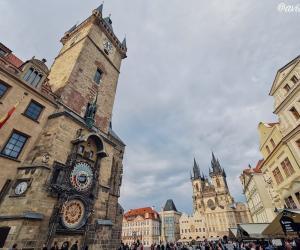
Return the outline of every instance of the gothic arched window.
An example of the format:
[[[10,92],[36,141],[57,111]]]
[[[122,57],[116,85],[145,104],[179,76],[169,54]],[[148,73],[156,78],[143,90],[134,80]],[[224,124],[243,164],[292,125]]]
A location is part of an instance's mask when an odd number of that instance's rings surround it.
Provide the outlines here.
[[[218,187],[222,186],[220,185],[220,181],[217,177],[216,181],[217,187]]]

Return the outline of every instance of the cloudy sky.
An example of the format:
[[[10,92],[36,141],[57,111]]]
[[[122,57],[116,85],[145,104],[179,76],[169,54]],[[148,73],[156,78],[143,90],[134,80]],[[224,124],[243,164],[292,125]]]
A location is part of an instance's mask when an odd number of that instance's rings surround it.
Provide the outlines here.
[[[299,21],[300,12],[288,13],[278,11],[278,4],[283,1],[267,0],[229,0],[225,1],[207,0],[151,0],[106,0],[104,4],[104,15],[111,14],[114,30],[121,41],[126,33],[128,49],[128,58],[123,61],[114,109],[113,126],[115,130],[127,145],[124,163],[124,176],[121,194],[121,202],[125,209],[154,205],[158,210],[168,198],[172,198],[179,210],[188,212],[192,210],[191,186],[189,175],[195,156],[202,171],[208,175],[212,149],[227,172],[230,189],[236,200],[243,200],[242,190],[238,177],[241,172],[249,163],[253,165],[261,158],[258,148],[258,139],[257,126],[260,121],[275,121],[276,117],[272,114],[273,108],[273,100],[268,94],[277,69],[284,65],[300,53]],[[1,41],[13,50],[23,60],[30,59],[34,54],[38,58],[47,58],[50,67],[61,46],[59,40],[63,33],[73,25],[84,20],[102,1],[90,0],[54,0],[50,1],[30,0],[0,0],[0,27]],[[300,4],[296,1],[286,1],[285,4]]]

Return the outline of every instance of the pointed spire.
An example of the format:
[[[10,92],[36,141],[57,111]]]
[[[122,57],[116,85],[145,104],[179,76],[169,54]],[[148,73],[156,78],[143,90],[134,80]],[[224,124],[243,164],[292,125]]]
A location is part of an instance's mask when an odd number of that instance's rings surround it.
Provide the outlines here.
[[[222,174],[225,175],[225,173],[224,168],[223,170],[219,162],[219,161],[215,156],[213,152],[212,151],[212,156],[211,165],[212,171],[210,172],[210,176],[217,174],[218,175]]]
[[[127,48],[126,41],[126,36],[125,36],[122,42],[122,46],[123,48]]]
[[[100,14],[101,13],[102,15],[103,7],[104,2],[102,2],[102,3],[97,9],[96,7],[97,12],[98,10]]]
[[[218,162],[213,152],[212,153],[212,158],[211,162],[212,172],[216,172],[218,168]]]
[[[94,9],[92,13],[96,16],[98,17],[102,17],[103,5],[103,1],[102,4],[95,9]]]
[[[72,26],[69,30],[65,32],[65,34],[69,34],[76,29],[77,25],[78,24],[76,24]]]
[[[194,179],[199,179],[200,177],[200,169],[194,157],[194,164],[193,169]]]

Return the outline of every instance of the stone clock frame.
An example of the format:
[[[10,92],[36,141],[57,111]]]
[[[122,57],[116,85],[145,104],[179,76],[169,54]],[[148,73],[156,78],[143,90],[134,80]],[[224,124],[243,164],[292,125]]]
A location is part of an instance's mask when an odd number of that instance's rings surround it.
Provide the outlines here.
[[[48,189],[51,195],[51,196],[59,198],[58,199],[49,222],[49,229],[47,243],[51,245],[51,241],[56,234],[80,234],[87,235],[88,227],[93,210],[94,204],[98,194],[98,184],[100,165],[101,159],[107,156],[104,149],[104,144],[99,135],[94,132],[82,137],[80,129],[76,139],[72,141],[72,149],[65,164],[54,162],[53,170]],[[93,172],[93,179],[90,188],[84,191],[78,191],[72,184],[70,180],[70,176],[75,166],[78,162],[84,162],[90,165]],[[75,228],[68,228],[63,222],[63,215],[64,207],[67,202],[75,199],[79,200],[84,204],[85,208],[84,215],[82,219],[83,223],[79,226]],[[96,152],[94,152],[95,157],[92,159],[85,156],[87,155],[79,151],[79,147],[88,142],[91,141],[96,145]]]
[[[13,183],[10,193],[9,197],[24,197],[28,191],[28,190],[30,187],[32,182],[32,178],[20,178],[18,179]],[[22,183],[20,182],[27,182],[27,187],[25,191],[21,194],[17,194],[16,195],[15,190],[18,184]]]

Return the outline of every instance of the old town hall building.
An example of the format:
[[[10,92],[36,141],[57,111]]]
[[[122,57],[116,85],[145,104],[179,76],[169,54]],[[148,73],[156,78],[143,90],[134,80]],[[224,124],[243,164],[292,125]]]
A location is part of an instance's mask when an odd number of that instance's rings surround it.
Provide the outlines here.
[[[8,47],[0,43],[0,164],[1,168],[0,185],[0,248],[7,248],[16,242],[19,249],[40,249],[44,243],[50,246],[56,240],[60,246],[65,240],[73,243],[78,240],[80,248],[99,249],[116,249],[120,242],[123,210],[118,202],[123,169],[122,162],[125,146],[119,137],[112,131],[111,122],[114,101],[122,59],[126,58],[126,41],[121,42],[114,33],[110,17],[102,17],[102,5],[92,11],[91,15],[79,25],[75,25],[65,33],[61,40],[63,46],[49,70],[44,61],[33,58],[24,62],[14,55]]]
[[[193,215],[191,216],[183,214],[180,219],[180,227],[181,239],[186,240],[199,240],[205,238],[219,238],[228,235],[229,229],[236,227],[238,223],[245,223],[252,222],[248,208],[245,204],[239,202],[235,202],[229,191],[227,183],[225,170],[221,166],[218,159],[212,153],[211,167],[209,171],[210,180],[201,173],[199,166],[194,159],[193,173],[191,177],[193,192]]]

